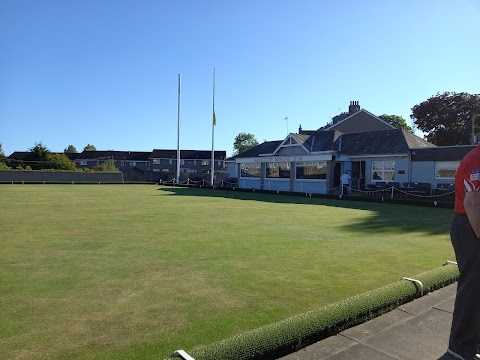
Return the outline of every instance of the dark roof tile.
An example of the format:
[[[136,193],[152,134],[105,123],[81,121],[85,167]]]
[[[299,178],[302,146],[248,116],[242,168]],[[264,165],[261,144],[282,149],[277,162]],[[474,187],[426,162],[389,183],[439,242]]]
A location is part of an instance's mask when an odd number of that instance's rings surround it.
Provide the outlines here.
[[[211,150],[180,150],[180,159],[194,159],[207,160],[211,159],[212,154]],[[150,154],[149,158],[164,159],[177,159],[177,150],[154,149]],[[226,151],[214,151],[214,160],[226,160]]]
[[[401,154],[407,154],[411,148],[435,148],[436,146],[402,129],[395,129],[393,130],[388,130],[367,132],[361,133],[345,134],[336,140],[335,147],[341,153],[352,155]]]
[[[244,152],[233,157],[234,158],[258,157],[261,154],[270,154],[284,141],[282,140],[277,140],[279,141],[275,141],[265,142],[245,151]]]
[[[77,159],[88,160],[107,159],[120,160],[143,161],[149,161],[149,156],[151,152],[122,151],[121,151],[84,151],[76,157]]]
[[[476,145],[462,145],[458,146],[448,146],[432,148],[416,148],[412,149],[412,161],[460,161],[465,155],[476,147]]]

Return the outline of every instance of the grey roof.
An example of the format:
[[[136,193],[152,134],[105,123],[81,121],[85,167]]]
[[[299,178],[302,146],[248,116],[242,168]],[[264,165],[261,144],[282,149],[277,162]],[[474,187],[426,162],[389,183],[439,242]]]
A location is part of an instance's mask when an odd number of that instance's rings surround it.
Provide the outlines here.
[[[401,154],[407,154],[411,148],[435,148],[436,146],[403,129],[394,129],[392,130],[375,131],[360,133],[348,134],[344,134],[335,141],[335,148],[341,153],[352,155]]]
[[[394,129],[390,130],[385,130],[357,133],[343,134],[337,130],[321,131],[316,132],[310,135],[304,134],[292,134],[310,153],[326,151],[335,151],[339,153],[351,155],[361,155],[408,154],[411,149],[423,149],[436,148],[436,146],[403,129]],[[265,142],[234,157],[235,158],[257,157],[262,154],[272,154],[284,140],[275,141]]]
[[[465,155],[476,147],[476,145],[463,145],[459,146],[449,146],[432,148],[412,149],[412,161],[458,161],[462,159]]]
[[[207,160],[211,159],[212,154],[211,150],[180,150],[180,159],[191,159],[195,160],[196,159]],[[159,149],[154,149],[151,153],[149,157],[159,159],[177,159],[177,150]],[[214,160],[222,160],[226,159],[226,151],[214,151]]]
[[[23,161],[27,160],[28,152],[20,151],[16,151],[11,154],[11,155],[7,157],[7,160],[14,160]],[[73,153],[69,152],[67,153],[61,152],[51,152],[51,154],[65,154],[70,160],[74,160],[78,157],[79,153]]]
[[[244,152],[233,157],[234,158],[238,158],[257,157],[261,154],[270,154],[284,141],[282,140],[277,140],[279,141],[275,141],[265,142],[245,151]]]
[[[28,152],[16,151],[7,157],[8,160],[18,160],[22,161],[26,159]]]
[[[77,159],[88,160],[107,159],[120,160],[143,161],[149,161],[149,156],[151,152],[124,151],[123,151],[84,151],[78,155]]]
[[[306,146],[311,152],[332,151],[334,150],[334,143],[342,133],[336,130],[332,130],[328,131],[319,131],[311,135],[308,142],[308,146]]]

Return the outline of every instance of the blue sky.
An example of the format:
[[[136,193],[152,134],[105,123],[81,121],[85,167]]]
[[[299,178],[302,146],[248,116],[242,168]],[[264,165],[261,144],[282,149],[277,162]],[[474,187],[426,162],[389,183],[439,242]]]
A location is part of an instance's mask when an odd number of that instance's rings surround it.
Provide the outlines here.
[[[231,154],[235,136],[241,132],[253,133],[259,141],[284,139],[288,132],[297,132],[301,123],[303,129],[317,129],[343,110],[347,111],[350,100],[359,101],[361,107],[377,115],[385,113],[404,116],[408,121],[413,106],[440,92],[448,91],[480,93],[480,20],[480,2],[476,0],[332,1],[310,0],[287,1],[281,0],[210,1],[124,0],[1,0],[0,5],[0,140],[7,155],[15,151],[26,151],[40,141],[52,151],[61,151],[71,143],[80,151],[90,143],[100,150],[150,151],[155,148],[177,149],[177,84],[179,72],[182,77],[180,144],[182,149],[212,150],[212,72],[216,67],[216,108],[215,148]]]

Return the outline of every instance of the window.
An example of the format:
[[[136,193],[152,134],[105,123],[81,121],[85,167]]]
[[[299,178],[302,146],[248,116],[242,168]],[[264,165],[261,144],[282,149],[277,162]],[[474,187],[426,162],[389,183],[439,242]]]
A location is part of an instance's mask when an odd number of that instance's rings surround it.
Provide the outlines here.
[[[395,167],[395,161],[393,160],[390,160],[386,161],[372,161],[372,181],[393,181],[394,179]]]
[[[305,162],[298,162],[296,165],[296,179],[326,179],[327,171],[327,161],[307,161]]]
[[[127,166],[134,166],[137,164],[133,161],[127,161]]]
[[[222,161],[221,160],[217,162],[217,165],[220,167],[222,167]]]
[[[209,160],[203,160],[202,163],[202,165],[209,165]]]
[[[156,165],[160,164],[160,159],[153,159],[153,164],[157,164]]]
[[[169,159],[169,163],[171,166],[172,162],[172,159]]]
[[[453,179],[455,175],[455,173],[459,165],[459,161],[438,161],[436,162],[435,163],[435,178],[438,179]]]
[[[155,169],[154,167],[153,172],[160,172],[160,169],[156,168]]]
[[[266,177],[269,178],[290,178],[290,163],[288,162],[269,162],[271,163],[267,163],[266,170]]]
[[[88,164],[87,160],[82,160],[80,163],[80,165],[85,166],[89,165]]]
[[[246,164],[242,164],[240,165],[241,171],[241,177],[251,177],[260,178],[261,176],[261,164],[259,163],[250,163]]]
[[[185,165],[185,160],[180,160],[180,165]]]
[[[196,165],[196,160],[193,160],[193,165]]]

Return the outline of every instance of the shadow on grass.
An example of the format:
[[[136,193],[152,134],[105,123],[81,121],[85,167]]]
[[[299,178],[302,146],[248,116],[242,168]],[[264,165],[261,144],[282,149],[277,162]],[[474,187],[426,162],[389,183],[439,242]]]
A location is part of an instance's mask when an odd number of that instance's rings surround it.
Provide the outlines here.
[[[180,196],[192,196],[225,198],[246,201],[254,201],[283,204],[321,205],[333,207],[367,211],[371,212],[371,216],[365,217],[365,221],[351,222],[344,225],[345,229],[353,231],[361,231],[367,233],[391,233],[396,231],[409,232],[424,232],[428,234],[449,234],[449,230],[452,213],[451,209],[410,205],[375,202],[369,202],[335,199],[302,197],[302,196],[281,195],[239,191],[223,190],[204,188],[174,187],[160,187],[158,190]]]

